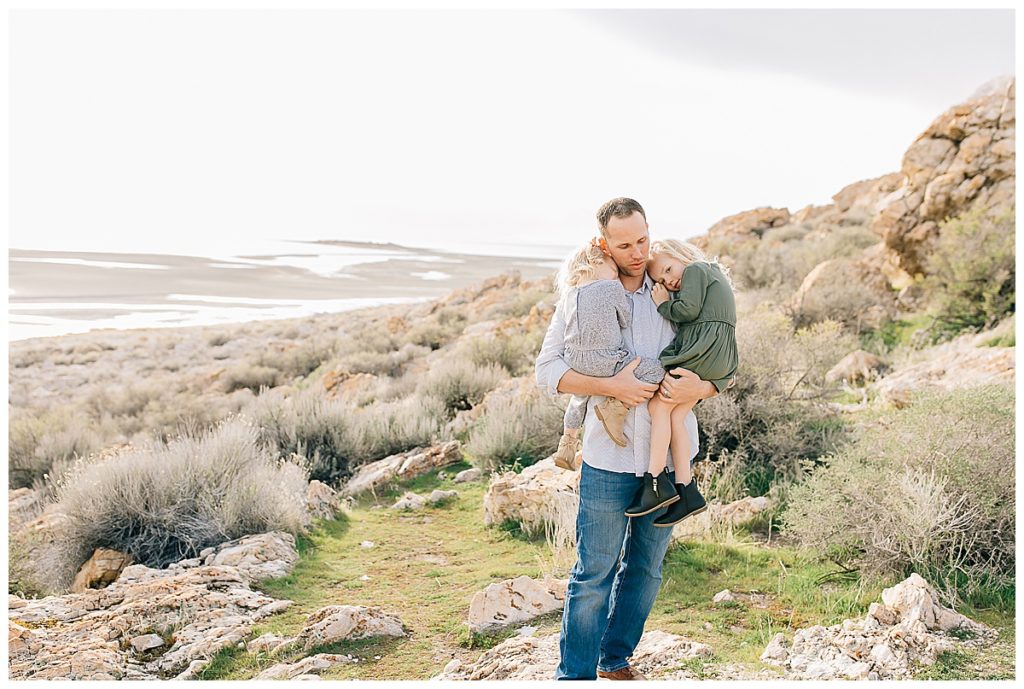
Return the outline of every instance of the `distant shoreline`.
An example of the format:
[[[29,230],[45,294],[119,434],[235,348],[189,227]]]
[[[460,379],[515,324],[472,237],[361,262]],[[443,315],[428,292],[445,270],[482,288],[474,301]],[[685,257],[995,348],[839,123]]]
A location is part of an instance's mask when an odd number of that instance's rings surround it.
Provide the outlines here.
[[[481,255],[412,248],[390,243],[320,240],[310,244],[314,250],[282,255],[247,255],[226,259],[154,253],[72,252],[13,249],[9,250],[8,341],[79,333],[102,328],[124,329],[185,327],[280,319],[430,299],[508,271],[518,271],[526,281],[553,275],[558,262],[550,258]]]

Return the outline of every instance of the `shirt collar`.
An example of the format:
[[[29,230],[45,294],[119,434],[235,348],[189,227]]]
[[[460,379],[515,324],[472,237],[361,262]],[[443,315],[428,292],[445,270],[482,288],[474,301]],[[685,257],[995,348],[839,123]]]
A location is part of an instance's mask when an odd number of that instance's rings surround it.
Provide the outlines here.
[[[649,293],[653,288],[653,282],[645,270],[643,282],[641,286],[637,291],[637,293]]]

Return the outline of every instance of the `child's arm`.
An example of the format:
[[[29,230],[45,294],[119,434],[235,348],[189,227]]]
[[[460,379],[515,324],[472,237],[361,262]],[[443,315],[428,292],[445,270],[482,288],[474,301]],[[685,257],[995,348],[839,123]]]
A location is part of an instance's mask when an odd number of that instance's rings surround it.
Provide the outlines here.
[[[675,297],[662,302],[658,306],[658,312],[667,319],[675,323],[680,324],[695,320],[699,315],[703,305],[708,286],[715,280],[708,272],[705,266],[699,262],[695,262],[686,267],[683,274],[679,291]]]

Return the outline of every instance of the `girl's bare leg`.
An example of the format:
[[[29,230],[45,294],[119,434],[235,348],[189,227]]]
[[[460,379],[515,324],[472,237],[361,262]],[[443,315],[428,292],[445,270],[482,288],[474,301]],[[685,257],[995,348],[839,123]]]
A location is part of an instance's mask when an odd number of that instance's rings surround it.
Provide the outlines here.
[[[653,476],[657,476],[666,468],[668,450],[672,433],[671,420],[673,405],[665,402],[656,395],[648,403],[648,408],[651,418],[651,437],[649,467],[649,471]]]
[[[692,479],[689,460],[691,452],[690,437],[685,425],[685,419],[687,415],[693,408],[693,404],[680,404],[673,407],[670,416],[671,440],[670,439],[675,471],[675,483],[683,485],[688,485]],[[653,425],[652,427],[652,453],[653,451]]]

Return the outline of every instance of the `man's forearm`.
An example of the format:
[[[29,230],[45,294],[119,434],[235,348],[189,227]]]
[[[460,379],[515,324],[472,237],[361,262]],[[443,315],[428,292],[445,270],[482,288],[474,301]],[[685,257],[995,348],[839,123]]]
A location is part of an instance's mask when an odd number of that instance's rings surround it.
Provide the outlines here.
[[[594,377],[583,375],[569,368],[558,382],[558,392],[586,396],[608,396],[608,384],[609,378]]]

